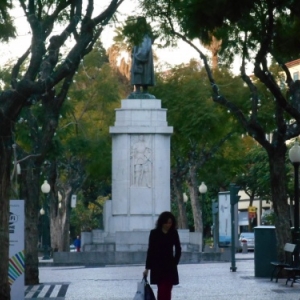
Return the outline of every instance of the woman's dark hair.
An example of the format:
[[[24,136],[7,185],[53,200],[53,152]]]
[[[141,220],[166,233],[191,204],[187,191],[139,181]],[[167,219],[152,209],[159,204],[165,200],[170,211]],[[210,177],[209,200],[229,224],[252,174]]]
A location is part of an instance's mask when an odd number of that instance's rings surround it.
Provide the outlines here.
[[[168,221],[170,218],[172,221],[172,225],[170,229],[171,230],[172,230],[176,229],[177,225],[177,223],[175,217],[171,212],[167,211],[165,211],[160,214],[158,219],[156,223],[156,229],[161,229],[164,223],[165,225]]]

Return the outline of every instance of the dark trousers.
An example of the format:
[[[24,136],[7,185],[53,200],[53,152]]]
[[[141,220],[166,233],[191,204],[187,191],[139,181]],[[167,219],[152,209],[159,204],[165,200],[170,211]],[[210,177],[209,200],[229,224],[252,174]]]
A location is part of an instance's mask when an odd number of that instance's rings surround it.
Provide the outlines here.
[[[170,280],[164,280],[157,284],[158,289],[157,296],[157,300],[171,300],[171,293],[173,285],[172,284]]]

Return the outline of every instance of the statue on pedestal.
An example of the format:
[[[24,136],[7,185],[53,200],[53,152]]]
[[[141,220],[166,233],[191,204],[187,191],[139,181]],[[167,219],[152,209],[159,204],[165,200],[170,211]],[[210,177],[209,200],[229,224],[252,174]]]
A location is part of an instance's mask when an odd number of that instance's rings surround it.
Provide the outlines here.
[[[154,75],[154,69],[152,47],[153,40],[152,38],[151,27],[147,23],[145,17],[138,17],[136,23],[136,28],[140,29],[144,32],[142,42],[137,45],[134,45],[132,52],[131,77],[131,83],[134,87],[134,91],[127,97],[130,99],[152,99],[156,97],[148,93],[148,86],[154,86],[155,82]]]

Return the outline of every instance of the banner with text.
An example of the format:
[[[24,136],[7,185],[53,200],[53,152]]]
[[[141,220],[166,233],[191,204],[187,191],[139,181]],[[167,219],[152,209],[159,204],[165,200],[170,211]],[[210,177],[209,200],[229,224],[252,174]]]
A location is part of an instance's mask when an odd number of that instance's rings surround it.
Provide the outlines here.
[[[24,200],[10,200],[9,232],[9,270],[8,272],[9,282],[11,286],[11,300],[24,300],[24,294],[25,288],[24,279],[25,264],[24,249],[25,248],[24,241],[24,223],[25,219],[24,212]]]

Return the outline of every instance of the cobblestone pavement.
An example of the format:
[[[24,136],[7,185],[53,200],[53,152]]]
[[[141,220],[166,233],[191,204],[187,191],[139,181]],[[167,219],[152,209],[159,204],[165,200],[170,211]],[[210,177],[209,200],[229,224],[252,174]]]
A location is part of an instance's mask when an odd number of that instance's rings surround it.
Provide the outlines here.
[[[180,285],[173,287],[172,300],[242,300],[300,300],[300,284],[294,284],[294,287],[286,286],[284,279],[279,279],[279,283],[271,282],[269,278],[258,278],[254,277],[254,262],[251,256],[244,255],[242,260],[236,260],[237,272],[230,272],[231,263],[227,262],[215,263],[191,264],[185,264],[179,265]],[[141,280],[144,268],[141,264],[140,266],[116,266],[94,267],[75,266],[69,267],[40,266],[40,285],[26,287],[26,299],[93,300],[132,300],[136,290],[137,282]],[[152,286],[155,293],[157,292],[156,286]]]

